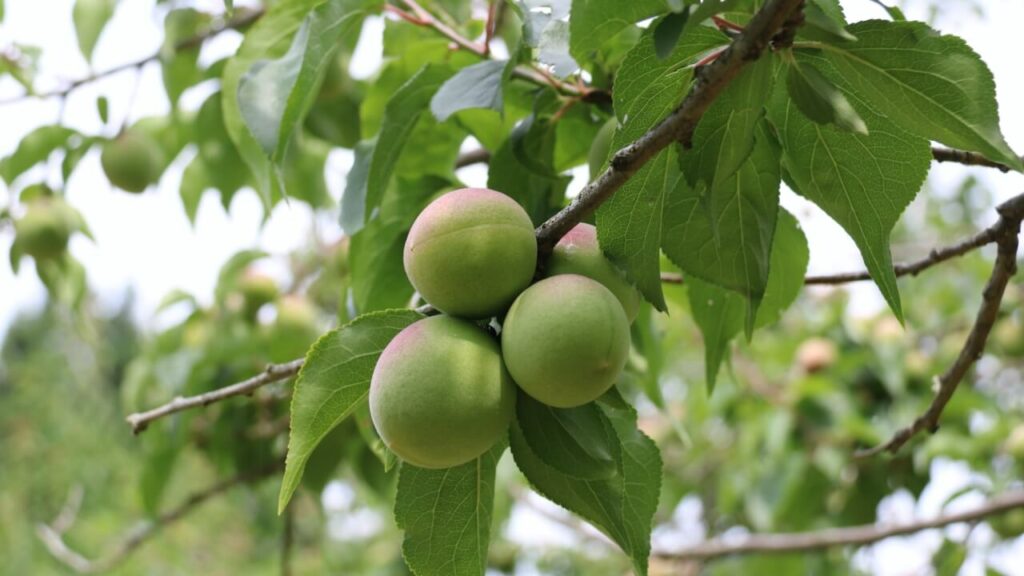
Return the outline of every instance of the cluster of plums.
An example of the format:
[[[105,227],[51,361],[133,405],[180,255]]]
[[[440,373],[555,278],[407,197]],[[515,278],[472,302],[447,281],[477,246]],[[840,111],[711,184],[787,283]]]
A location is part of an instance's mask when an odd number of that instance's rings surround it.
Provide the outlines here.
[[[546,277],[533,283],[537,261],[537,244],[531,219],[519,204],[504,194],[486,189],[470,188],[449,192],[428,205],[414,222],[404,248],[404,269],[419,294],[442,314],[422,319],[404,329],[383,349],[372,376],[369,398],[372,421],[386,445],[403,460],[423,468],[448,468],[468,462],[485,452],[506,433],[515,409],[516,387],[540,402],[558,408],[576,407],[595,400],[615,384],[626,362],[630,346],[629,326],[639,307],[639,295],[599,249],[594,226],[579,224],[558,242],[545,270]],[[486,328],[491,319],[500,320],[500,341]]]

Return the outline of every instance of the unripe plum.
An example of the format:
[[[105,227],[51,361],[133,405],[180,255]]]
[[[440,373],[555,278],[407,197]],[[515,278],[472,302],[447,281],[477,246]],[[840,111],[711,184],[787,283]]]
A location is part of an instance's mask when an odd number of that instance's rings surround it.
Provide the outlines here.
[[[630,323],[634,320],[638,312],[640,301],[639,292],[626,279],[623,274],[603,253],[599,247],[596,229],[593,225],[582,223],[572,228],[555,246],[548,263],[547,274],[551,276],[562,274],[578,274],[592,279],[602,284],[618,298]]]
[[[486,318],[503,312],[521,291],[530,284],[536,267],[537,247],[532,222],[523,208],[508,196],[488,189],[468,188],[447,193],[430,203],[416,219],[409,233],[404,250],[404,267],[409,280],[425,300],[438,309],[450,315],[474,319]]]
[[[506,433],[514,411],[515,391],[512,381],[503,365],[497,341],[473,323],[443,314],[420,320],[401,331],[383,350],[372,375],[369,397],[371,418],[384,443],[403,460],[419,467],[437,469],[453,467],[471,461],[486,451]]]
[[[158,180],[161,174],[163,152],[155,140],[139,130],[129,130],[104,144],[101,155],[101,164],[108,179],[115,186],[128,192],[139,193]]]
[[[71,234],[75,231],[77,215],[71,207],[58,198],[38,198],[29,203],[25,214],[14,222],[17,240],[24,252],[37,260],[53,259],[61,255],[66,249]]]
[[[513,379],[527,394],[548,405],[565,408],[578,406],[595,400],[615,384],[627,360],[630,346],[629,323],[621,305],[612,292],[596,281],[580,275],[566,274],[544,279],[524,291],[511,307],[504,321],[502,335],[502,349],[504,361]]]

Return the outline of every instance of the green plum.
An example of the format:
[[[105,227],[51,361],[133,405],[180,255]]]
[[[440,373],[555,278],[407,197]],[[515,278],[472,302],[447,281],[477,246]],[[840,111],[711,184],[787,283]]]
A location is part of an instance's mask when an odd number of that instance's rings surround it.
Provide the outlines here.
[[[551,276],[562,274],[579,274],[599,282],[612,292],[620,302],[630,323],[634,320],[639,310],[640,300],[639,292],[626,279],[624,275],[603,253],[599,247],[596,228],[589,224],[581,223],[572,228],[555,246],[548,263],[547,274]]]
[[[134,193],[141,193],[150,185],[158,181],[162,171],[162,159],[163,153],[157,142],[143,132],[136,130],[129,130],[104,144],[101,155],[101,162],[104,172],[111,183],[122,190]]]
[[[514,412],[515,388],[504,366],[496,339],[471,322],[444,315],[439,315],[420,320],[401,331],[383,350],[372,375],[369,396],[371,417],[377,431],[386,445],[403,460],[418,467],[436,469],[458,466],[479,457],[505,435]]]
[[[414,222],[404,247],[404,267],[409,280],[424,299],[434,307],[450,315],[473,319],[481,319],[497,315],[506,310],[518,294],[530,284],[536,268],[537,248],[532,222],[523,208],[507,195],[487,189],[466,188],[444,194],[427,206]]]
[[[613,386],[624,368],[630,349],[629,323],[623,308],[614,294],[598,282],[580,275],[566,274],[551,277],[534,284],[518,297],[505,318],[502,334],[502,350],[505,364],[516,384],[532,397],[550,406],[566,408],[578,406],[595,400]]]

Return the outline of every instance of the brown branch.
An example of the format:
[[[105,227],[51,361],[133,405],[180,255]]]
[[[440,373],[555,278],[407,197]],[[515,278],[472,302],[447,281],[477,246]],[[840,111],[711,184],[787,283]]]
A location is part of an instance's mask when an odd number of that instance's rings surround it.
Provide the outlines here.
[[[758,553],[765,554],[775,554],[817,550],[834,547],[867,545],[892,537],[916,533],[924,530],[940,528],[953,524],[978,521],[1011,510],[1024,507],[1024,489],[996,496],[981,506],[970,510],[942,515],[932,519],[888,526],[875,524],[841,528],[834,528],[801,533],[754,534],[734,542],[710,541],[676,551],[655,553],[655,558],[674,561],[707,561],[727,556]]]
[[[714,62],[697,70],[692,88],[679,107],[646,134],[613,155],[609,167],[595,180],[586,186],[569,205],[537,229],[538,243],[542,255],[547,254],[561,237],[619,189],[630,177],[660,152],[674,142],[680,141],[687,146],[691,145],[692,135],[700,118],[731,80],[736,77],[746,63],[757,58],[768,46],[771,39],[783,26],[798,7],[802,4],[802,0],[768,0],[749,22],[744,30]]]
[[[148,411],[129,415],[126,419],[135,434],[145,430],[149,423],[165,416],[192,408],[207,405],[230,397],[252,393],[256,389],[270,383],[286,379],[298,373],[304,361],[300,358],[283,364],[272,364],[267,366],[262,373],[243,381],[199,395],[188,397],[178,397],[168,403]]]
[[[483,148],[462,152],[457,158],[455,164],[456,169],[479,163],[487,163],[490,159],[490,152]]]
[[[1001,219],[994,226],[998,251],[991,275],[983,291],[983,300],[972,328],[958,356],[950,368],[936,378],[937,393],[928,409],[910,425],[900,430],[888,441],[873,448],[859,451],[854,455],[858,458],[865,458],[884,452],[895,453],[914,436],[923,431],[934,433],[938,428],[941,415],[966,373],[981,356],[990,332],[996,320],[1002,299],[1010,279],[1017,271],[1016,257],[1021,223],[1024,218],[1024,193],[996,207]]]
[[[96,559],[88,559],[68,546],[62,537],[68,527],[61,528],[41,523],[37,526],[36,533],[51,555],[63,564],[78,573],[85,574],[106,573],[122,562],[138,548],[165,527],[181,519],[207,501],[240,484],[252,483],[270,476],[282,469],[282,463],[278,462],[270,466],[242,473],[214,484],[190,496],[179,506],[160,515],[153,519],[142,522],[128,531],[112,549],[101,557]]]
[[[979,153],[941,147],[932,147],[931,151],[934,160],[938,162],[952,162],[966,165],[981,166],[995,168],[1005,173],[1010,171],[1009,167],[1003,164],[991,160]]]
[[[161,49],[143,58],[127,63],[71,81],[63,88],[41,93],[28,92],[18,96],[0,100],[0,105],[15,103],[30,98],[44,99],[54,97],[65,97],[78,88],[96,81],[128,70],[141,68],[148,64],[161,58],[164,50]],[[228,30],[237,30],[248,26],[263,16],[265,9],[259,8],[242,12],[241,10],[237,16],[212,27],[205,31],[180,41],[173,48],[174,52],[179,52],[200,46],[206,41]]]
[[[981,247],[998,241],[1003,224],[999,222],[953,245],[932,249],[928,256],[909,263],[896,264],[893,268],[895,275],[899,277],[910,275],[915,276],[927,269],[944,262],[963,255]],[[866,271],[859,271],[825,275],[815,275],[807,276],[804,281],[804,285],[837,285],[855,282],[872,280],[870,273]],[[661,274],[661,282],[669,284],[681,284],[685,281],[679,273],[666,272]]]

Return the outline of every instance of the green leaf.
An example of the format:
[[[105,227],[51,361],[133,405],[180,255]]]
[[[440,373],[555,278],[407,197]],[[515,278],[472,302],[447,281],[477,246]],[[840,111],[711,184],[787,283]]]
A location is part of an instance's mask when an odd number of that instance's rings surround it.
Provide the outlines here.
[[[862,94],[840,84],[871,132],[867,135],[856,134],[813,123],[804,116],[783,90],[776,89],[769,110],[769,118],[776,128],[783,150],[783,165],[788,176],[787,182],[795,191],[818,205],[849,233],[860,249],[868,270],[897,317],[902,320],[902,309],[889,246],[889,236],[900,215],[920,189],[931,163],[930,146],[926,140],[906,132],[887,118],[875,113]],[[838,79],[828,62],[820,59],[814,62],[831,81]]]
[[[202,73],[198,67],[199,46],[181,50],[177,49],[179,43],[198,34],[210,21],[209,15],[193,9],[177,9],[168,13],[164,21],[165,34],[161,52],[163,83],[172,106],[176,105],[181,95],[184,91],[202,80]]]
[[[242,77],[258,61],[279,56],[285,53],[291,44],[291,39],[309,12],[319,4],[321,0],[294,0],[289,2],[275,3],[246,33],[243,41],[237,52],[227,63],[224,68],[221,93],[224,123],[228,133],[236,148],[254,176],[254,186],[267,210],[272,206],[276,194],[280,193],[279,184],[273,173],[271,164],[262,146],[247,126],[239,105],[239,87]]]
[[[238,88],[239,109],[250,131],[267,155],[275,162],[280,162],[284,156],[294,131],[310,108],[328,67],[334,64],[335,53],[340,39],[358,32],[370,6],[377,3],[364,0],[330,0],[314,10],[306,17],[296,33],[287,52],[281,58],[253,62],[248,72],[241,78]]]
[[[412,572],[418,576],[480,576],[487,571],[488,564],[487,553],[489,544],[495,493],[495,479],[497,463],[506,448],[504,440],[472,462],[453,468],[437,470],[421,469],[404,462],[400,468],[394,513],[397,524],[405,533],[402,549],[405,560]]]
[[[610,423],[620,445],[616,473],[610,477],[599,479],[581,479],[565,474],[548,464],[532,449],[518,420],[513,423],[510,440],[513,455],[518,466],[536,491],[557,504],[584,518],[618,544],[631,559],[638,574],[646,576],[653,516],[657,508],[661,483],[662,465],[659,450],[652,440],[638,430],[636,412],[630,407],[617,409],[598,403],[599,408]]]
[[[682,167],[690,184],[695,186],[702,181],[713,187],[720,182],[725,182],[740,169],[755,148],[755,137],[765,113],[765,106],[772,89],[775,67],[773,58],[761,58],[745,66],[738,76],[731,82],[703,115],[693,135],[693,146],[680,156]]]
[[[689,16],[689,12],[684,10],[679,12],[674,12],[668,15],[657,23],[653,37],[656,55],[660,58],[665,58],[670,55],[680,39]]]
[[[454,74],[450,68],[442,65],[427,64],[393,94],[385,108],[381,127],[369,156],[368,165],[350,172],[345,191],[346,203],[343,208],[351,209],[362,204],[364,213],[347,214],[349,219],[361,218],[364,222],[370,219],[381,202],[390,179],[404,147],[422,114],[426,110],[435,92]],[[358,162],[367,162],[365,156]],[[363,197],[359,202],[361,193]]]
[[[381,208],[381,214],[351,238],[349,253],[349,264],[351,269],[352,295],[358,314],[386,308],[407,307],[414,290],[405,273],[402,254],[407,233],[415,218],[437,192],[452,186],[451,181],[433,176],[418,179],[396,178],[390,186]]]
[[[105,96],[101,96],[96,99],[97,112],[103,124],[107,123],[109,119],[109,99]]]
[[[962,544],[948,540],[944,540],[941,546],[932,559],[932,563],[936,576],[956,576],[959,572],[967,557],[967,548]]]
[[[689,33],[693,29],[715,15],[733,10],[739,2],[739,0],[702,0],[690,16],[684,30],[685,33]]]
[[[563,474],[584,480],[607,479],[618,473],[618,464],[621,460],[621,446],[612,426],[596,403],[591,403],[575,408],[563,409],[553,408],[535,400],[526,394],[520,393],[517,398],[516,409],[517,418],[524,438],[530,449],[541,461]]]
[[[46,160],[53,151],[64,146],[72,136],[77,134],[76,130],[57,125],[39,127],[22,138],[14,152],[9,156],[0,160],[0,176],[9,185],[13,183],[16,178],[37,164]]]
[[[662,248],[667,256],[689,277],[696,277],[739,293],[750,301],[746,325],[748,334],[752,331],[756,312],[768,283],[771,253],[778,211],[780,176],[780,150],[766,123],[761,122],[755,148],[739,171],[709,186],[703,182],[691,187],[683,177],[668,194],[664,210]],[[688,159],[686,153],[682,160],[685,166]]]
[[[536,119],[531,115],[516,126],[503,144],[494,154],[489,162],[488,187],[506,194],[513,198],[525,208],[534,224],[538,225],[552,215],[562,204],[570,178],[559,174],[554,167],[554,150],[556,142],[556,127],[546,119]]]
[[[905,130],[927,139],[940,142],[950,147],[975,151],[1018,170],[1024,170],[1024,163],[1008,146],[1000,131],[994,81],[988,68],[977,54],[960,38],[949,35],[941,35],[923,23],[873,20],[853,24],[848,30],[858,38],[857,42],[819,43],[800,43],[816,50],[809,52],[816,58],[823,57],[832,63],[845,84],[844,93],[855,93],[868,104]]]
[[[376,139],[359,142],[353,150],[353,163],[347,175],[346,185],[342,195],[339,222],[346,236],[352,236],[358,233],[364,226],[366,222],[365,214],[366,190],[369,171],[376,143]]]
[[[811,120],[819,124],[834,124],[841,129],[863,135],[868,135],[867,126],[840,90],[811,64],[793,61],[788,67],[786,82],[788,94],[801,112]]]
[[[841,6],[837,0],[812,0],[804,6],[805,23],[798,31],[798,38],[808,37],[830,41],[835,40],[857,41],[857,38],[846,29],[847,24]]]
[[[411,310],[391,310],[364,315],[320,338],[309,351],[295,384],[291,407],[291,427],[285,472],[279,496],[279,513],[284,510],[300,482],[306,462],[322,439],[366,400],[373,369],[382,350],[398,332],[423,316]]]
[[[898,21],[905,21],[906,18],[902,11],[899,7],[886,5],[882,0],[870,0],[873,2],[883,8],[889,15],[893,20]]]
[[[727,290],[694,277],[686,277],[686,283],[691,312],[703,335],[705,350],[705,364],[706,382],[709,396],[713,391],[717,375],[730,341],[743,330],[749,304],[745,298],[733,291]],[[794,217],[780,207],[772,245],[768,281],[764,296],[756,312],[755,329],[775,323],[781,316],[782,312],[794,302],[802,289],[809,257],[807,240]]]
[[[183,172],[179,192],[185,211],[190,223],[194,225],[200,201],[203,193],[209,186],[209,180],[205,164],[198,154],[188,165]]]
[[[114,12],[117,4],[117,0],[76,0],[72,13],[79,49],[87,61],[91,61],[93,51],[104,28]]]
[[[639,288],[644,297],[660,310],[665,310],[660,277],[660,257],[662,210],[665,192],[676,185],[678,174],[674,150],[667,149],[646,164],[609,200],[598,208],[596,218],[600,243],[607,256],[615,262]],[[620,69],[614,93],[614,106],[620,125],[612,141],[612,150],[618,150],[640,137],[672,111],[679,102],[692,80],[692,67],[706,51],[727,42],[727,38],[711,28],[696,28],[683,36],[673,52],[666,58],[657,58],[651,31],[647,32],[627,56]]]
[[[537,56],[538,61],[551,67],[552,71],[556,76],[565,77],[579,69],[579,65],[570,52],[570,23],[560,20],[551,20],[542,32],[537,47],[538,51]]]
[[[569,22],[570,44],[570,52],[577,61],[589,60],[592,52],[596,51],[603,43],[623,29],[639,21],[669,11],[664,0],[632,0],[625,2],[618,0],[573,0]]]
[[[434,95],[430,102],[430,110],[439,121],[445,121],[453,114],[461,110],[479,108],[496,110],[500,112],[503,108],[502,89],[507,63],[506,61],[487,60],[464,68],[446,81]]]
[[[642,168],[607,201],[598,208],[596,215],[599,243],[606,256],[622,269],[646,299],[660,311],[666,310],[660,275],[660,252],[664,201],[668,190],[676,186],[680,178],[674,148],[664,150]],[[615,149],[619,149],[621,142],[616,142]]]

